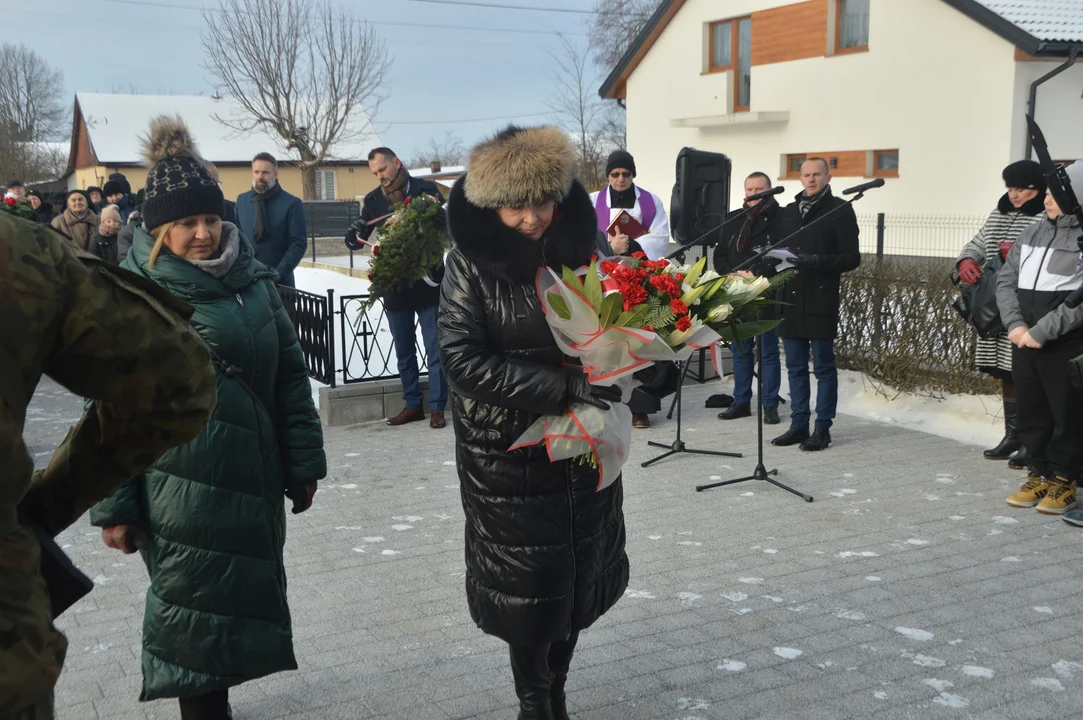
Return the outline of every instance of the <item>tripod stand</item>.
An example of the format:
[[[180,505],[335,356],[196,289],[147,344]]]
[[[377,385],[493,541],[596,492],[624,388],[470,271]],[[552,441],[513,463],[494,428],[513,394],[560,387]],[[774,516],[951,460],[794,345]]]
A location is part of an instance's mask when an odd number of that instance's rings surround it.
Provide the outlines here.
[[[682,439],[682,425],[681,402],[683,387],[684,371],[690,359],[678,363],[681,367],[681,375],[682,381],[677,387],[675,400],[677,413],[677,431],[676,438],[672,444],[666,444],[653,441],[648,441],[649,446],[668,449],[668,451],[652,459],[642,463],[641,467],[648,467],[653,464],[676,454],[683,453],[730,457],[744,457],[741,453],[707,450],[692,449],[687,447]]]
[[[757,381],[757,393],[756,397],[757,413],[757,429],[758,463],[752,475],[735,479],[695,486],[696,491],[701,492],[708,489],[754,480],[766,481],[803,499],[807,502],[813,502],[813,497],[802,493],[772,478],[778,474],[778,469],[767,470],[764,463],[763,446],[763,364],[762,337],[757,342],[757,362],[760,371],[756,373]]]

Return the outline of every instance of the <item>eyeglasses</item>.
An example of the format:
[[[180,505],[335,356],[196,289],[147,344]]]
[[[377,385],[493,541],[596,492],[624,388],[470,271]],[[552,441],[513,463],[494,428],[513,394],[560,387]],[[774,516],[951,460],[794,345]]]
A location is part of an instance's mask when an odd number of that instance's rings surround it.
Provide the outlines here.
[[[614,171],[609,174],[609,177],[613,179],[624,178],[628,178],[632,177],[632,173],[628,171]]]

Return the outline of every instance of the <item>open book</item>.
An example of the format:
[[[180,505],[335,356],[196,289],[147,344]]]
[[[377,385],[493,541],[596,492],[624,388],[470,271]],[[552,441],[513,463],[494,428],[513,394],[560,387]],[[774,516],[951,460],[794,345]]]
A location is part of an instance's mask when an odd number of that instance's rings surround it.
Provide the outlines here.
[[[633,240],[649,233],[649,231],[625,209],[622,209],[609,225],[607,229],[607,234],[614,237],[618,232],[627,236]]]

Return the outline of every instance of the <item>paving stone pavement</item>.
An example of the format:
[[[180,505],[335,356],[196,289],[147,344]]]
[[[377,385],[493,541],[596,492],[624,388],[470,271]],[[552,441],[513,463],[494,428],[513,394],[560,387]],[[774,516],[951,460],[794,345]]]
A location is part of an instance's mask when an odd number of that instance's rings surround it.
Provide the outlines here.
[[[685,454],[643,470],[638,463],[655,455],[645,439],[671,440],[674,421],[640,432],[625,477],[631,588],[615,608],[583,635],[568,685],[572,716],[584,720],[699,720],[719,718],[1078,718],[1083,708],[1081,533],[1057,519],[1007,507],[1002,500],[1022,479],[1003,464],[983,461],[974,446],[850,417],[838,418],[832,448],[819,454],[767,446],[767,466],[781,468],[779,479],[816,496],[812,505],[759,481],[697,494],[695,484],[747,474],[755,466],[755,425],[751,419],[722,423],[702,403],[718,382],[687,390],[685,437],[692,446],[746,452],[742,460]],[[454,718],[509,720],[517,714],[505,646],[477,630],[468,616],[463,590],[462,519],[451,429],[436,432],[421,423],[399,429],[373,424],[325,431],[330,472],[308,514],[290,516],[286,560],[299,670],[244,684],[230,693],[236,718],[448,720]],[[178,718],[174,701],[138,704],[140,632],[146,574],[138,559],[108,550],[84,518],[60,538],[75,562],[97,580],[96,590],[58,622],[70,639],[69,656],[56,692],[60,720]],[[79,412],[78,402],[50,383],[44,383],[29,417],[28,444],[41,464]]]

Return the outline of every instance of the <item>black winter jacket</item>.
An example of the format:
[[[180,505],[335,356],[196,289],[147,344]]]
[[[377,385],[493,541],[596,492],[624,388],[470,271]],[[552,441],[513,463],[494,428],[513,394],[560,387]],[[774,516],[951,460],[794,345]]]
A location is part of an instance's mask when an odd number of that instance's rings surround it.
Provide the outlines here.
[[[839,316],[841,275],[858,267],[861,261],[858,239],[859,231],[855,214],[851,206],[838,211],[795,237],[788,247],[800,256],[809,256],[809,265],[800,267],[782,289],[783,302],[782,321],[778,329],[780,337],[811,339],[834,339],[837,335]],[[782,225],[783,236],[787,236],[812,223],[834,208],[845,203],[833,195],[828,187],[825,196],[802,218],[799,207],[802,192],[783,210]]]
[[[772,197],[763,201],[771,204],[762,213],[753,220],[749,246],[744,252],[738,252],[737,247],[740,232],[747,219],[733,219],[725,229],[725,234],[715,248],[713,256],[714,269],[721,274],[732,272],[736,267],[783,238],[782,220],[783,210]],[[743,268],[759,274],[774,275],[771,263],[762,266]],[[726,219],[734,218],[745,210],[741,208],[730,213]]]
[[[419,310],[438,304],[440,297],[439,283],[443,274],[443,267],[432,269],[428,276],[438,285],[434,287],[422,280],[407,288],[386,293],[383,297],[383,304],[386,310],[394,311]],[[373,220],[389,214],[391,210],[381,187],[378,186],[367,194],[363,200],[359,219],[353,223],[345,238],[345,246],[357,252],[365,247],[357,239],[367,241],[376,229],[383,225],[384,221],[368,224]],[[445,200],[438,186],[432,181],[410,177],[407,194],[412,198],[425,194],[435,197],[442,205]]]
[[[438,324],[440,355],[452,394],[457,463],[465,516],[466,591],[471,616],[482,630],[514,644],[534,645],[561,639],[592,624],[621,598],[629,580],[621,479],[597,493],[598,470],[570,461],[550,462],[543,445],[508,452],[508,448],[542,414],[562,414],[569,403],[569,383],[586,383],[584,373],[564,366],[568,361],[554,342],[535,289],[535,275],[542,265],[578,267],[588,262],[597,241],[596,218],[586,190],[576,181],[543,241],[535,242],[504,226],[495,212],[468,203],[461,178],[450,193],[448,220],[454,246],[447,259]]]
[[[119,265],[118,246],[118,235],[108,236],[104,236],[96,231],[90,241],[87,251],[96,256],[105,262],[115,266]]]

